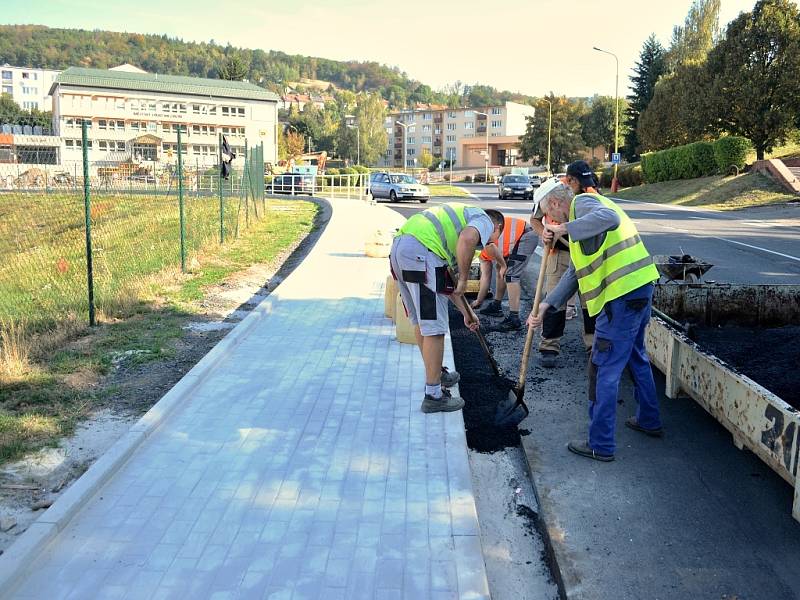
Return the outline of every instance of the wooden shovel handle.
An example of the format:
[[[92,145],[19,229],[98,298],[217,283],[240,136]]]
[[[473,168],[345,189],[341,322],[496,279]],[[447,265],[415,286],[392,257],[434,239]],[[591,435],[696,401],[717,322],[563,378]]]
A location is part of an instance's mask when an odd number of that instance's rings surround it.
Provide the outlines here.
[[[538,316],[539,305],[540,305],[547,265],[551,252],[551,244],[546,244],[543,249],[543,253],[535,293],[534,301],[531,313]],[[522,358],[518,386],[521,390],[524,387],[534,333],[534,327],[528,327]]]

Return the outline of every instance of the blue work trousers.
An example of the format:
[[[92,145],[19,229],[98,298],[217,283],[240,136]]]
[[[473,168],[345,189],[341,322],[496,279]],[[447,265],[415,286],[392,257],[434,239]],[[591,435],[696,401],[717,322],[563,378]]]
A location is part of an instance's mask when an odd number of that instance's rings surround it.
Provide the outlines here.
[[[619,384],[623,371],[628,367],[633,380],[637,405],[636,417],[641,426],[648,429],[656,429],[661,427],[659,407],[650,363],[645,348],[645,332],[651,313],[653,285],[647,284],[617,299],[610,301],[597,316],[591,359],[592,365],[596,371],[595,396],[589,407],[589,446],[600,454],[615,454],[615,442],[616,411]]]

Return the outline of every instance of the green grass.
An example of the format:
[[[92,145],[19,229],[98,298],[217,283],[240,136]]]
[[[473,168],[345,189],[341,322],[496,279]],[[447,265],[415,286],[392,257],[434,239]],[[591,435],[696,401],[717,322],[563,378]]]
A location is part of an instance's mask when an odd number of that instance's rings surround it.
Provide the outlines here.
[[[317,207],[303,201],[271,201],[256,221],[250,205],[250,226],[246,229],[243,211],[239,215],[239,238],[235,238],[238,200],[226,200],[226,243],[221,246],[218,240],[218,201],[197,201],[186,209],[187,229],[192,236],[187,244],[192,267],[190,274],[179,273],[177,201],[173,198],[97,196],[93,218],[100,326],[90,331],[86,327],[84,239],[81,202],[76,197],[0,196],[0,437],[0,462],[15,458],[28,451],[52,443],[72,430],[76,422],[110,393],[99,384],[121,355],[127,367],[173,357],[177,342],[184,334],[183,325],[198,311],[196,301],[202,299],[208,286],[219,284],[230,275],[259,263],[275,264],[279,256],[313,229]],[[58,257],[67,257],[68,268],[58,268]]]
[[[782,203],[798,199],[795,195],[786,192],[768,177],[758,173],[749,173],[733,177],[714,176],[685,180],[679,180],[650,184],[624,189],[612,195],[620,198],[686,206],[699,206],[719,210],[733,210],[778,203]]]
[[[470,197],[469,193],[463,189],[452,185],[433,184],[428,186],[429,188],[431,197]]]

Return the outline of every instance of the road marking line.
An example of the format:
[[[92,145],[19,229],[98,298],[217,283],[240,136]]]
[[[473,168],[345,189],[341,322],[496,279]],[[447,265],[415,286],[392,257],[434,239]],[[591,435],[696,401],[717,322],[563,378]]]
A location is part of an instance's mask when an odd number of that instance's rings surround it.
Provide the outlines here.
[[[771,250],[757,246],[724,238],[715,237],[717,239],[728,242],[734,244],[743,246],[786,258],[799,262],[800,262],[800,257],[797,257]]]
[[[706,217],[691,216],[687,216],[688,219],[701,220],[708,220],[708,218]]]
[[[654,215],[659,216],[667,216],[666,213],[653,212],[647,211],[638,211],[642,214]]]

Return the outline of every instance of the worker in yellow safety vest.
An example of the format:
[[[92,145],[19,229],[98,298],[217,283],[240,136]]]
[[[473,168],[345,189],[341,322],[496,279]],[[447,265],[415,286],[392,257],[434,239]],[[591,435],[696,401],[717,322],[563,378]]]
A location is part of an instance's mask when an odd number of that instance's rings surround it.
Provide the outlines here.
[[[503,229],[504,216],[496,210],[486,210],[458,203],[446,203],[415,214],[399,229],[390,251],[390,265],[410,321],[414,325],[417,343],[422,355],[426,376],[425,394],[421,407],[424,413],[454,411],[462,408],[465,401],[452,395],[448,389],[459,381],[459,373],[443,368],[444,339],[449,327],[447,303],[449,296],[458,296],[452,299],[462,313],[467,327],[475,331],[480,325],[467,310],[464,297],[471,264],[476,248],[495,244]],[[452,281],[449,276],[449,268],[458,270],[457,282]]]
[[[503,231],[497,243],[486,246],[480,253],[480,279],[478,295],[472,305],[476,309],[481,306],[488,295],[493,268],[493,261],[497,266],[497,278],[494,297],[491,303],[479,311],[482,315],[493,316],[503,316],[502,301],[507,288],[508,294],[509,315],[492,329],[505,332],[519,330],[522,326],[519,317],[521,290],[521,279],[527,263],[538,243],[538,236],[524,219],[505,217]]]
[[[626,420],[625,425],[650,436],[663,436],[658,400],[644,341],[646,327],[650,317],[654,282],[659,274],[633,222],[615,202],[597,193],[580,193],[574,196],[557,187],[540,201],[541,210],[560,225],[544,224],[543,241],[549,242],[556,236],[568,235],[571,264],[557,285],[540,305],[539,315],[543,315],[551,305],[559,309],[579,290],[582,304],[596,320],[590,367],[594,370],[594,399],[590,394],[588,439],[571,441],[567,447],[574,453],[601,461],[614,460],[617,395],[622,372],[628,367],[632,375],[637,403],[636,415]],[[583,160],[568,165],[566,183],[576,190],[594,184],[595,174]],[[542,318],[531,314],[528,319],[529,326],[537,327],[542,324]]]

